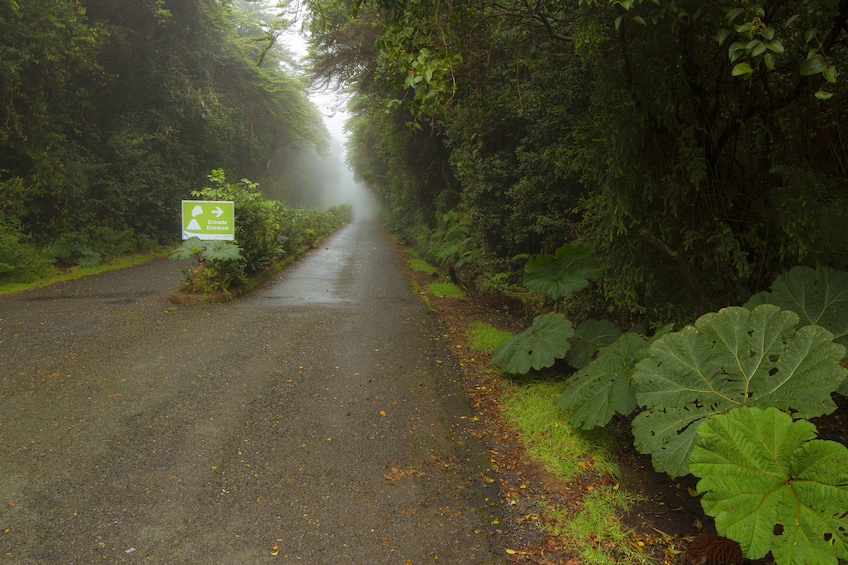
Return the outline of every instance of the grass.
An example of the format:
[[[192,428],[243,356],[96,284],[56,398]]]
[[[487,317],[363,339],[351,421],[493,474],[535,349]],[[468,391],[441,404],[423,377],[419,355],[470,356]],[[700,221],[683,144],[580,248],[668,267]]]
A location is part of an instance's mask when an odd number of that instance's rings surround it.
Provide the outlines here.
[[[465,296],[464,292],[457,286],[451,283],[443,282],[435,282],[437,283],[432,283],[427,286],[427,291],[432,294],[438,297],[444,297],[461,299],[466,297]]]
[[[495,328],[488,324],[481,322],[474,322],[468,331],[467,336],[469,347],[476,350],[490,353],[493,349],[512,337],[512,333]]]
[[[125,268],[145,263],[154,259],[167,256],[173,246],[168,246],[157,249],[114,259],[106,263],[91,267],[73,267],[68,269],[58,270],[52,274],[31,282],[23,283],[0,283],[0,296],[31,289],[44,287],[59,282],[70,281],[101,273]]]
[[[543,464],[548,472],[564,480],[570,480],[582,474],[591,472],[605,474],[618,481],[620,472],[615,461],[614,444],[605,431],[585,432],[571,427],[556,403],[565,383],[535,380],[527,382],[508,381],[501,402],[507,421],[520,432],[528,455]],[[617,485],[586,486],[580,510],[573,512],[567,508],[542,507],[546,515],[543,528],[566,539],[571,549],[580,555],[581,562],[588,565],[635,564],[651,563],[649,559],[631,539],[631,533],[621,522],[618,516],[629,508],[636,500],[634,496],[619,489]]]
[[[439,270],[420,258],[414,258],[407,261],[413,270],[417,271],[422,272],[429,275],[434,275],[439,273]]]
[[[634,543],[630,531],[621,524],[618,518],[619,514],[625,511],[636,501],[632,495],[613,487],[609,486],[586,492],[581,509],[572,514],[565,509],[552,509],[547,512],[550,519],[549,530],[570,540],[570,548],[578,554],[585,565],[634,564],[651,563],[650,558],[643,554],[638,544]]]
[[[610,451],[612,443],[603,431],[587,432],[572,428],[565,419],[562,411],[556,404],[565,382],[533,381],[521,384],[513,382],[508,385],[501,401],[510,424],[520,431],[526,440],[528,453],[531,457],[544,463],[548,470],[563,479],[569,479],[580,473],[594,470],[615,477],[621,475]]]

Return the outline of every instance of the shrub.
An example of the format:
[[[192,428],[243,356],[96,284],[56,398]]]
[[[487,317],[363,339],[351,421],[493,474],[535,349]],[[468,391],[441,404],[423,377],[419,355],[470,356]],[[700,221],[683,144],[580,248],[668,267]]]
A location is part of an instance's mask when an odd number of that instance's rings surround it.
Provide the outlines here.
[[[22,234],[11,226],[0,224],[0,282],[30,282],[50,272],[54,267],[54,262],[48,253],[29,243]]]

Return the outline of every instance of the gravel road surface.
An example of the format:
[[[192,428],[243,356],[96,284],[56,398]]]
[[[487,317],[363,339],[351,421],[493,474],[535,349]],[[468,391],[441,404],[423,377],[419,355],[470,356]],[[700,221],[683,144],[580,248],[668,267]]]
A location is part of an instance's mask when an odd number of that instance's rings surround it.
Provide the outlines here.
[[[224,305],[171,306],[166,299],[188,264],[165,260],[0,298],[0,563],[79,564],[109,563],[206,564],[490,564],[507,562],[493,537],[497,496],[485,451],[468,436],[471,414],[437,321],[411,289],[393,246],[377,222],[359,221],[344,228],[282,274],[264,290]]]

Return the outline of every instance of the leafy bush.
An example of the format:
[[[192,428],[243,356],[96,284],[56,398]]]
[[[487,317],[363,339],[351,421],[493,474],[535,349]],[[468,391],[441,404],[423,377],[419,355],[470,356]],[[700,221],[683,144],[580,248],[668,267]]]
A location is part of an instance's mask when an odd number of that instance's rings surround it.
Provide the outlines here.
[[[596,356],[601,348],[613,344],[622,334],[613,323],[607,320],[586,319],[576,328],[574,334],[569,340],[570,347],[565,357],[567,363],[576,369],[581,369],[590,363]]]
[[[0,226],[0,282],[29,282],[38,278],[53,269],[54,262],[48,253],[27,242],[25,237],[17,230],[10,226]]]
[[[794,421],[791,416],[774,408],[765,409],[739,408],[705,421],[698,429],[699,438],[689,458],[689,467],[699,479],[697,491],[704,494],[701,502],[706,513],[714,517],[718,533],[740,543],[745,557],[756,560],[770,552],[778,565],[812,564],[821,565],[836,565],[838,559],[848,560],[848,448],[836,442],[816,440],[816,426],[805,420]]]
[[[82,267],[93,267],[101,264],[102,254],[88,244],[62,239],[54,244],[51,249],[53,255],[58,265],[65,267],[79,266]]]
[[[847,370],[841,363],[846,348],[833,342],[832,334],[820,326],[797,327],[798,315],[773,305],[763,304],[751,310],[740,307],[732,307],[702,316],[693,325],[666,335],[654,342],[649,351],[649,357],[639,362],[633,375],[638,404],[647,407],[633,421],[634,444],[641,453],[651,453],[655,468],[674,477],[687,474],[686,460],[696,438],[696,430],[708,418],[741,406],[772,407],[791,412],[797,417],[808,418],[830,413],[836,408],[831,396],[846,377]]]
[[[524,374],[532,369],[539,370],[553,365],[556,360],[564,358],[574,346],[577,350],[571,357],[578,363],[585,363],[614,333],[610,326],[601,322],[589,324],[575,336],[575,331],[570,321],[561,314],[552,312],[535,318],[531,327],[502,344],[492,352],[492,362],[507,373]],[[525,267],[524,281],[527,286],[554,299],[562,298],[586,287],[592,279],[598,277],[598,269],[586,247],[574,244],[564,244],[552,255],[539,255],[528,260]]]
[[[258,190],[258,185],[244,178],[237,184],[227,184],[223,169],[214,169],[208,177],[213,186],[192,192],[192,196],[212,200],[232,200],[235,207],[235,241],[232,245],[219,241],[203,241],[197,238],[188,239],[170,255],[174,259],[196,258],[198,264],[187,273],[187,289],[196,292],[225,290],[246,279],[247,275],[257,272],[267,267],[273,260],[296,253],[306,245],[313,245],[316,239],[326,235],[352,218],[352,208],[348,206],[331,207],[327,211],[292,209],[279,200],[265,200]]]
[[[194,258],[196,262],[194,266],[187,270],[185,274],[185,289],[190,292],[205,292],[226,291],[234,284],[245,279],[245,264],[238,246],[229,242],[220,240],[204,241],[195,236],[184,241],[181,246],[173,250],[169,257],[173,260],[181,260]]]
[[[192,196],[209,200],[222,200],[233,201],[236,210],[235,229],[235,240],[241,249],[247,272],[255,272],[264,268],[273,260],[281,256],[281,250],[278,244],[277,232],[280,219],[273,213],[280,210],[270,201],[266,201],[258,189],[258,185],[244,178],[237,183],[227,183],[223,169],[214,169],[208,178],[212,185],[192,192]]]

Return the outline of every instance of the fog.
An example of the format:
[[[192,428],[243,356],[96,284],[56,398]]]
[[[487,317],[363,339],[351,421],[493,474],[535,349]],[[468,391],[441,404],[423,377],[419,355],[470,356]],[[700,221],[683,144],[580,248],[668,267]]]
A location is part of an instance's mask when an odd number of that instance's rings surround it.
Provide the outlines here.
[[[309,147],[280,149],[273,157],[264,182],[260,183],[260,188],[266,197],[280,199],[292,207],[319,208],[345,204],[353,205],[355,219],[369,219],[377,216],[377,203],[365,185],[357,181],[346,162],[345,147],[347,136],[345,124],[349,117],[345,110],[346,97],[341,93],[327,90],[312,92],[309,98],[322,115],[325,126],[330,136],[330,150],[320,153]],[[285,15],[292,23],[281,37],[279,47],[291,53],[295,64],[291,67],[291,72],[300,72],[298,61],[303,62],[307,54],[306,41],[300,30],[301,6]],[[264,9],[273,13],[274,1],[266,0]]]
[[[357,220],[376,217],[376,202],[365,186],[354,179],[354,175],[345,162],[345,154],[342,140],[332,136],[329,150],[321,154],[310,147],[281,149],[276,152],[270,163],[265,179],[260,184],[260,189],[266,197],[282,200],[291,207],[316,208],[324,208],[344,204],[353,205]]]

